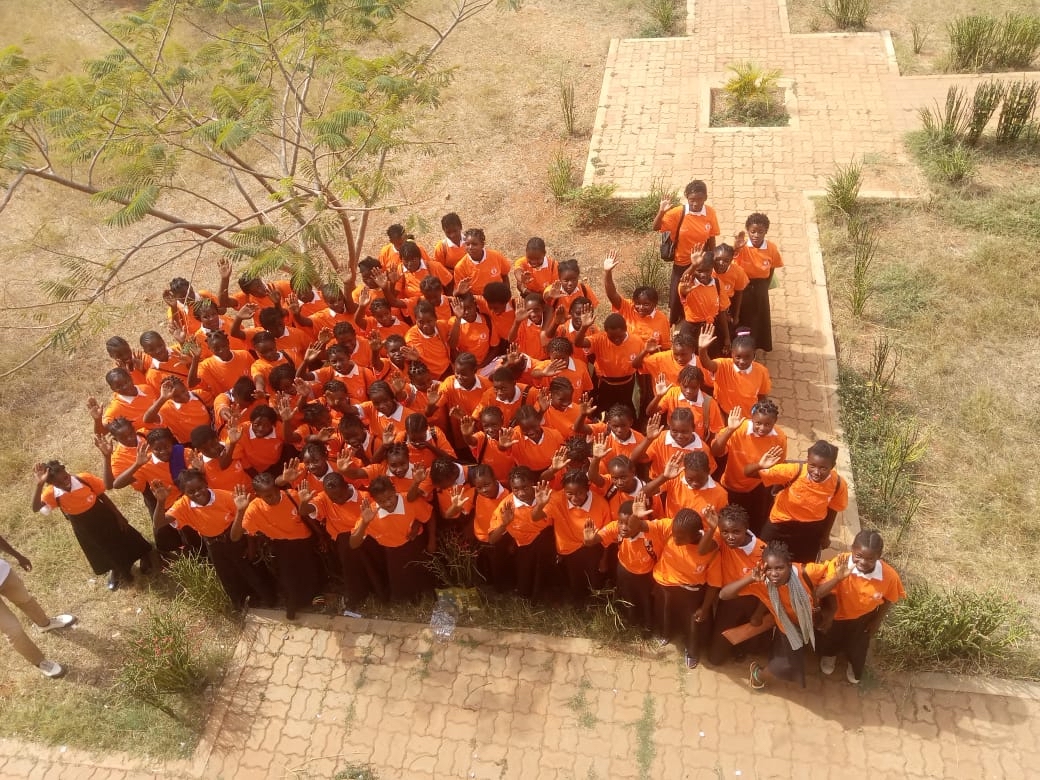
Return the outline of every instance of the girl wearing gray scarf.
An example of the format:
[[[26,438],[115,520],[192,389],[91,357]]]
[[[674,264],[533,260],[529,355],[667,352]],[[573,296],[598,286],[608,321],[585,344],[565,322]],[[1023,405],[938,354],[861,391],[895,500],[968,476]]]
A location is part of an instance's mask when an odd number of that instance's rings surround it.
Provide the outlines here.
[[[804,651],[806,646],[815,648],[814,616],[819,612],[812,594],[822,578],[824,567],[792,563],[791,553],[783,542],[772,542],[764,549],[761,561],[750,574],[725,586],[718,596],[725,601],[743,595],[755,595],[764,605],[750,621],[757,626],[768,609],[776,622],[768,663],[763,667],[756,661],[751,664],[749,682],[752,688],[761,689],[772,678],[804,684]]]

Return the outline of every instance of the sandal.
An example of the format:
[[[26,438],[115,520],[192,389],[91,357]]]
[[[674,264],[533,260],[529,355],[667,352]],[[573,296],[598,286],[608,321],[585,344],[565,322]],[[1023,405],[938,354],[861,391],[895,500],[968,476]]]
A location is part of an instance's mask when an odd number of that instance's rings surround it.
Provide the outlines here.
[[[761,666],[756,660],[750,663],[749,676],[749,683],[751,688],[755,690],[762,690],[765,686],[765,682],[760,678]]]

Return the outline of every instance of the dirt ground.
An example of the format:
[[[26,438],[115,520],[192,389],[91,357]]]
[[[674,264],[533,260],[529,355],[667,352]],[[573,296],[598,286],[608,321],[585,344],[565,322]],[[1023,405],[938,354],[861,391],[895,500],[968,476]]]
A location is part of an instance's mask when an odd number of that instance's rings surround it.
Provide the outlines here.
[[[490,10],[472,21],[442,48],[443,63],[459,70],[439,110],[424,120],[423,135],[448,142],[438,156],[400,161],[400,195],[412,205],[374,219],[365,247],[374,254],[384,242],[383,229],[393,221],[407,222],[430,250],[439,237],[439,217],[448,210],[460,213],[466,226],[483,226],[490,246],[517,257],[530,236],[543,235],[552,255],[593,265],[618,241],[629,256],[643,242],[638,235],[585,232],[548,194],[545,171],[552,156],[563,149],[582,169],[610,38],[635,35],[643,21],[638,0],[598,0],[577,4],[546,0],[527,0],[520,12]],[[150,730],[153,713],[134,711],[115,713],[107,696],[112,682],[111,656],[125,632],[138,624],[149,609],[163,609],[170,588],[141,585],[110,594],[89,570],[64,520],[31,515],[31,464],[57,456],[72,469],[100,471],[100,459],[90,442],[90,422],[83,405],[88,394],[106,397],[104,339],[118,332],[134,343],[142,330],[163,327],[161,289],[173,274],[194,277],[202,288],[217,283],[211,256],[198,263],[183,261],[129,286],[106,302],[108,309],[91,324],[86,345],[72,354],[48,353],[0,382],[0,435],[6,445],[0,453],[0,532],[34,560],[34,572],[25,579],[47,608],[75,611],[82,620],[73,642],[47,637],[40,643],[74,670],[59,687],[30,671],[11,652],[0,653],[0,704],[5,712],[0,732],[73,743],[140,748],[139,733]],[[44,301],[38,282],[59,272],[64,255],[105,261],[130,244],[139,228],[123,232],[101,226],[103,212],[78,195],[30,182],[0,215],[0,261],[6,271],[0,289],[0,374],[25,361],[47,328],[54,311],[20,309]],[[61,0],[0,0],[0,24],[6,42],[22,44],[29,54],[47,56],[52,72],[71,67],[103,48],[100,32]],[[560,81],[573,83],[580,136],[566,137],[559,100]],[[190,748],[190,729],[175,727],[146,749],[167,756]],[[148,526],[137,495],[125,490],[114,497],[143,531]],[[102,14],[134,4],[93,0],[86,7]],[[443,3],[429,0],[426,6],[443,9]]]

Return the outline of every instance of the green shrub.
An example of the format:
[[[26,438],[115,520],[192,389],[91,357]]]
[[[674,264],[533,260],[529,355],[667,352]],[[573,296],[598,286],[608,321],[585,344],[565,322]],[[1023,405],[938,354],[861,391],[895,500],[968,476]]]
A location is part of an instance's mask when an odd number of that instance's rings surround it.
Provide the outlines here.
[[[872,0],[825,0],[822,7],[824,14],[829,17],[838,28],[844,30],[862,30],[866,27],[868,18],[872,10]]]
[[[576,135],[575,88],[573,81],[560,81],[559,88],[559,93],[562,116],[563,116],[565,130],[568,136],[572,136]]]
[[[674,202],[678,202],[678,191],[666,189],[662,179],[654,179],[648,193],[626,205],[620,217],[620,226],[635,231],[642,233],[649,231],[662,199],[669,198]]]
[[[118,678],[118,687],[123,694],[156,706],[167,712],[173,713],[163,702],[166,696],[190,696],[200,693],[208,684],[210,677],[197,637],[190,637],[183,618],[170,612],[149,614],[142,627],[130,631],[127,639]]]
[[[925,158],[925,169],[931,178],[947,184],[954,185],[966,183],[972,179],[976,166],[975,154],[969,149],[961,145],[935,147],[927,152]]]
[[[600,227],[613,222],[619,216],[624,206],[613,197],[616,187],[612,184],[593,184],[573,189],[565,195],[564,200],[573,210],[579,228]]]
[[[1007,14],[1002,20],[988,15],[971,15],[956,18],[947,25],[950,47],[948,58],[948,69],[959,72],[974,72],[1007,69],[1025,69],[1030,67],[1040,53],[1040,17],[1015,14]]]
[[[1005,97],[1006,87],[1004,83],[996,81],[990,81],[977,86],[973,98],[970,114],[965,131],[964,140],[969,146],[976,146],[985,128]]]
[[[574,162],[563,150],[558,150],[550,161],[547,172],[548,188],[554,199],[558,202],[564,202],[573,189],[576,183],[577,170]]]
[[[166,573],[181,589],[178,598],[193,610],[213,615],[227,615],[231,610],[232,605],[212,565],[209,561],[199,556],[186,555],[176,558],[167,568]]]
[[[912,50],[914,54],[919,54],[923,51],[924,47],[928,40],[930,33],[928,28],[913,20],[910,24],[912,39]]]
[[[880,634],[878,651],[886,665],[903,670],[1001,673],[1033,634],[1028,618],[1014,599],[993,591],[938,589],[925,585],[919,585],[908,589],[908,598],[896,606],[886,620]]]
[[[1003,96],[1003,101],[995,133],[997,141],[1002,144],[1009,144],[1017,142],[1030,127],[1037,102],[1038,92],[1040,92],[1040,83],[1022,80],[1014,82],[1008,85]]]
[[[968,131],[973,117],[968,105],[966,94],[962,89],[956,86],[949,86],[944,107],[940,107],[937,101],[934,109],[922,108],[919,111],[924,132],[930,144],[951,146],[959,143]]]
[[[880,245],[880,238],[877,231],[873,226],[851,219],[847,228],[852,251],[852,265],[850,281],[848,287],[848,296],[851,313],[856,317],[862,317],[867,303],[874,293],[871,266]]]
[[[838,215],[849,218],[856,212],[859,192],[862,180],[862,166],[858,163],[853,162],[846,165],[839,165],[833,175],[828,178],[827,185],[826,204],[829,211],[834,215]]]
[[[655,38],[660,37],[670,37],[675,35],[683,16],[679,6],[679,0],[644,0],[644,9],[650,18],[640,31],[641,37]]]
[[[726,96],[726,108],[711,120],[713,125],[780,126],[787,124],[788,117],[778,82],[782,74],[779,69],[765,70],[752,62],[740,62],[726,67],[734,75],[723,85]]]

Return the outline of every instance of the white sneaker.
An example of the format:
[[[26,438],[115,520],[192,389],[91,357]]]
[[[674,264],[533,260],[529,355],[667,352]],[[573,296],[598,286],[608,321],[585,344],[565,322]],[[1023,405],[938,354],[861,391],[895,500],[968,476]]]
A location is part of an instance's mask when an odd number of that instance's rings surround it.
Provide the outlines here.
[[[856,685],[860,683],[860,679],[856,678],[851,664],[847,664],[846,677],[849,683]]]
[[[49,678],[60,678],[66,673],[66,669],[60,664],[54,661],[48,660],[44,660],[39,663],[38,667],[43,674]]]
[[[46,626],[39,627],[40,632],[48,632],[53,630],[66,628],[74,624],[77,620],[76,616],[69,614],[61,614],[51,618]]]
[[[825,675],[830,675],[835,671],[836,665],[836,656],[820,656],[819,663],[821,672]]]

